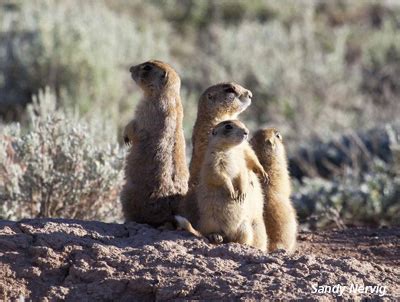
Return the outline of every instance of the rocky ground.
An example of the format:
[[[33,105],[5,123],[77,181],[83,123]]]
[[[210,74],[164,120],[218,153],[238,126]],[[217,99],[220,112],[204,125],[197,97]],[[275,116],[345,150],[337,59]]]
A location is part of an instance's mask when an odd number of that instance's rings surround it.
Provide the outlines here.
[[[51,300],[84,301],[98,301],[116,300],[128,301],[201,299],[206,300],[261,300],[306,298],[314,300],[331,300],[340,295],[343,299],[353,298],[357,299],[370,298],[394,300],[400,299],[400,228],[376,229],[351,229],[318,233],[300,232],[298,252],[291,256],[281,252],[269,254],[237,244],[211,245],[182,231],[157,230],[144,225],[132,223],[123,225],[71,220],[48,220],[4,221],[0,222],[0,300],[41,301]],[[336,285],[332,290],[342,293],[318,293]],[[359,292],[355,292],[356,285]]]

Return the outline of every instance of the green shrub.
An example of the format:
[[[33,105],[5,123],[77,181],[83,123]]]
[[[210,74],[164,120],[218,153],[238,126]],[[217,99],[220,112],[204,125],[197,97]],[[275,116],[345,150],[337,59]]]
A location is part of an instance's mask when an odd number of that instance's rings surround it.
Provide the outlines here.
[[[313,229],[336,227],[343,228],[347,225],[365,225],[369,226],[399,225],[398,216],[400,208],[400,139],[399,124],[388,124],[383,128],[365,133],[372,136],[368,139],[372,141],[377,133],[382,134],[383,129],[388,141],[388,154],[384,161],[372,152],[364,161],[368,161],[368,169],[360,169],[355,166],[343,166],[344,173],[336,175],[330,179],[314,178],[302,178],[301,183],[294,179],[294,193],[292,197],[300,220],[303,224]],[[328,155],[330,149],[324,148]]]
[[[25,133],[17,126],[5,127],[1,133],[0,148],[0,177],[3,181],[0,187],[0,217],[4,219],[18,219],[32,217],[57,217],[114,221],[119,219],[121,214],[118,198],[120,187],[122,183],[122,171],[123,153],[117,144],[110,144],[100,138],[106,136],[100,133],[101,124],[97,129],[90,129],[87,124],[80,121],[73,115],[55,109],[55,97],[48,92],[40,94],[29,109],[31,128]]]
[[[399,200],[400,192],[400,165],[385,164],[384,162],[378,160],[374,160],[373,170],[361,175],[354,175],[351,170],[345,175],[330,181],[317,178],[311,179],[305,179],[302,184],[297,183],[295,187],[295,192],[293,199],[301,222],[313,229],[336,227],[342,228],[346,225],[398,225],[398,214],[400,211],[400,204]]]
[[[169,62],[181,73],[184,94],[190,98],[183,99],[185,111],[191,116],[196,109],[198,96],[208,86],[221,81],[233,80],[252,89],[255,101],[243,117],[252,129],[271,123],[280,128],[291,145],[316,134],[326,136],[344,129],[370,126],[375,123],[392,119],[400,114],[398,98],[400,93],[396,81],[400,64],[398,58],[398,8],[388,3],[382,4],[377,1],[352,2],[290,1],[235,0],[207,1],[138,1],[109,0],[97,1],[35,0],[31,1],[10,1],[13,5],[0,4],[0,105],[0,114],[19,103],[25,103],[41,88],[49,86],[54,90],[62,106],[75,106],[83,113],[90,112],[95,108],[109,113],[109,122],[124,126],[131,115],[139,94],[133,88],[128,69],[129,65],[152,58],[158,58]],[[193,123],[186,123],[186,134],[189,138]]]
[[[382,108],[390,108],[393,112],[393,117],[397,117],[400,106],[398,101],[400,93],[400,84],[398,79],[400,78],[400,35],[399,30],[400,26],[398,22],[388,21],[383,23],[383,29],[371,33],[367,41],[363,47],[363,79],[362,88],[365,92],[372,100],[378,106]],[[398,110],[392,110],[395,106]]]
[[[180,31],[187,33],[191,33],[202,30],[216,23],[233,24],[239,23],[247,19],[251,19],[263,22],[271,20],[275,17],[278,10],[275,4],[260,0],[230,0],[208,1],[204,1],[188,0],[184,1],[176,0],[163,1],[153,0],[154,5],[161,8],[165,19],[169,20]],[[285,3],[279,7],[288,7],[288,1],[280,1]]]
[[[0,78],[0,103],[7,104],[25,103],[30,101],[32,94],[37,94],[38,90],[48,86],[55,92],[62,105],[77,107],[81,113],[91,112],[95,107],[108,112],[112,118],[109,122],[127,121],[127,114],[131,115],[133,106],[129,103],[138,99],[138,95],[129,96],[131,81],[128,69],[131,64],[154,58],[169,60],[170,52],[167,40],[170,30],[167,24],[160,22],[158,27],[148,24],[139,23],[125,15],[120,15],[110,10],[100,1],[35,1],[22,1],[11,10],[0,10],[0,71],[4,77],[2,82]]]

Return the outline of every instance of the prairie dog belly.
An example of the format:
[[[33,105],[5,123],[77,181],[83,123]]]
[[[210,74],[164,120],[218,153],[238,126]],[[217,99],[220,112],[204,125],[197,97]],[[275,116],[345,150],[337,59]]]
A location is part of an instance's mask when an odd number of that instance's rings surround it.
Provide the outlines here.
[[[198,200],[202,201],[199,207],[199,212],[200,216],[199,227],[200,232],[207,234],[210,233],[217,233],[222,232],[228,237],[233,237],[240,225],[244,219],[244,213],[243,204],[237,202],[229,199],[226,193],[220,190],[212,190],[208,187],[206,188],[202,188],[198,193]]]
[[[240,149],[238,150],[232,150],[226,154],[224,159],[222,160],[221,161],[222,170],[229,175],[233,182],[239,177],[241,173],[247,172],[246,163],[244,159],[243,153]]]

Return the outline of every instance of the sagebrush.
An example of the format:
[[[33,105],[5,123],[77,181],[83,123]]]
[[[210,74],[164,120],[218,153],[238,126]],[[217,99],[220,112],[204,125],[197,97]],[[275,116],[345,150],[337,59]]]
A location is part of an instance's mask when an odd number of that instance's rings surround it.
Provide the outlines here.
[[[110,10],[100,1],[49,1],[34,0],[30,1],[16,2],[14,7],[4,6],[0,11],[0,71],[4,77],[4,81],[0,81],[0,103],[2,107],[11,109],[16,106],[21,106],[29,102],[32,96],[45,87],[50,87],[56,95],[59,102],[65,107],[78,108],[81,113],[91,113],[96,108],[109,113],[111,123],[117,124],[117,120],[128,119],[138,95],[131,95],[129,65],[154,57],[169,61],[170,51],[166,40],[169,33],[168,25],[158,27],[157,30],[148,24],[139,23],[125,15],[117,14]]]
[[[122,174],[123,152],[117,144],[110,144],[97,138],[94,132],[89,129],[88,124],[78,120],[72,115],[55,109],[55,98],[50,92],[41,93],[29,109],[31,126],[28,131],[24,131],[17,125],[5,127],[1,134],[0,153],[0,176],[2,183],[0,190],[0,217],[4,219],[18,219],[34,217],[55,217],[89,219],[108,221],[117,221],[121,216],[118,196],[122,181]],[[99,137],[104,136],[99,132]]]
[[[378,159],[374,159],[369,172],[358,175],[350,170],[344,175],[337,177],[332,180],[328,180],[320,178],[312,178],[303,179],[302,183],[296,182],[293,198],[300,220],[303,224],[312,229],[330,228],[334,227],[339,228],[344,228],[348,225],[357,226],[367,225],[368,226],[382,226],[399,225],[398,214],[400,211],[400,162],[394,163],[385,163]]]
[[[189,139],[198,97],[203,90],[216,82],[233,80],[251,89],[254,95],[254,103],[242,117],[252,130],[268,124],[279,127],[291,146],[316,135],[325,136],[346,129],[369,127],[398,118],[400,111],[398,78],[400,74],[399,17],[400,7],[393,2],[370,1],[263,1],[259,0],[203,1],[137,1],[106,0],[100,1],[9,1],[15,5],[1,5],[0,15],[0,100],[2,117],[6,116],[21,104],[27,103],[38,90],[50,85],[55,92],[62,106],[78,107],[81,113],[90,113],[94,107],[109,113],[109,122],[122,128],[132,114],[138,95],[131,81],[128,70],[129,66],[154,58],[169,61],[182,77],[183,103],[185,111],[185,134]]]

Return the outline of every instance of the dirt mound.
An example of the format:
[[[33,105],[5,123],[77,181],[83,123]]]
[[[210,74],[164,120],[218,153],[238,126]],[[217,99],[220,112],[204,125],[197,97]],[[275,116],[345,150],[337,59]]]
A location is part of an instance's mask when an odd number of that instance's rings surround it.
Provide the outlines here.
[[[400,271],[399,267],[400,229],[351,230],[323,233],[300,233],[299,252],[290,257],[282,252],[269,254],[237,244],[211,245],[204,240],[194,238],[182,231],[159,230],[143,225],[132,223],[122,225],[83,221],[46,219],[48,220],[28,220],[20,222],[0,222],[0,299],[7,300],[21,299],[34,300],[64,300],[71,301],[120,300],[124,301],[208,299],[243,300],[311,298],[316,299],[331,299],[339,295],[345,298],[390,298],[395,299],[400,297]],[[335,293],[317,293],[332,289]]]

